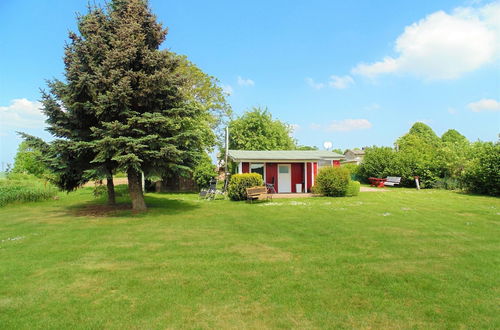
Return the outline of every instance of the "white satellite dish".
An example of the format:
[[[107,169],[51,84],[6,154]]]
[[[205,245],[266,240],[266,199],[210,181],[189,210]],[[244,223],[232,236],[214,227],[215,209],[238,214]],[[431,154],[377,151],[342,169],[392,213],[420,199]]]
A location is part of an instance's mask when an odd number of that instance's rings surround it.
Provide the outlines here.
[[[331,149],[333,145],[331,141],[325,141],[323,144],[324,148],[327,150]]]

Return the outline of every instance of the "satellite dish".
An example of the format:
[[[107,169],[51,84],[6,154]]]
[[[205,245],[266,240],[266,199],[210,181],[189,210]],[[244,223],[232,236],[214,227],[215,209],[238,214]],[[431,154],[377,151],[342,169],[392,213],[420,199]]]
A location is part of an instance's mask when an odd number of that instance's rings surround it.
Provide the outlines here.
[[[324,148],[327,150],[331,149],[333,145],[331,141],[325,141],[323,144]]]

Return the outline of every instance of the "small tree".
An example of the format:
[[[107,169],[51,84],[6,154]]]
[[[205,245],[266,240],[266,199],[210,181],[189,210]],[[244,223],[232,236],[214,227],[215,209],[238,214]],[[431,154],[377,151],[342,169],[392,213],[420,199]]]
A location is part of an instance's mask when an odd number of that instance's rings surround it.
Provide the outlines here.
[[[43,160],[43,155],[41,151],[37,149],[32,147],[27,141],[23,141],[19,145],[17,153],[15,157],[13,169],[12,171],[15,173],[21,173],[30,174],[40,178],[44,177],[48,174],[48,170]]]
[[[240,117],[231,121],[229,125],[230,136],[229,143],[229,148],[237,150],[288,150],[295,149],[295,142],[291,135],[292,130],[291,126],[278,120],[273,119],[268,110],[256,107],[245,113]]]
[[[205,153],[199,162],[194,169],[193,174],[193,178],[198,186],[200,188],[207,187],[210,183],[211,180],[217,176],[216,166],[212,162],[209,156]]]

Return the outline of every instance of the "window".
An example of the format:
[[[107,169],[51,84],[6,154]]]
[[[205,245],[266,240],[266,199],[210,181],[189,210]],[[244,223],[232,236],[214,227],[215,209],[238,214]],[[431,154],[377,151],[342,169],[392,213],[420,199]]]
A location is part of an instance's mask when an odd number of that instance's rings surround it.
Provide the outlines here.
[[[250,166],[250,172],[253,173],[260,173],[264,180],[264,164],[260,163],[252,163]]]
[[[331,167],[332,165],[332,161],[330,160],[319,160],[318,163],[319,170],[320,169],[324,167]]]
[[[285,174],[289,173],[289,169],[288,166],[279,166],[279,173],[281,173]]]

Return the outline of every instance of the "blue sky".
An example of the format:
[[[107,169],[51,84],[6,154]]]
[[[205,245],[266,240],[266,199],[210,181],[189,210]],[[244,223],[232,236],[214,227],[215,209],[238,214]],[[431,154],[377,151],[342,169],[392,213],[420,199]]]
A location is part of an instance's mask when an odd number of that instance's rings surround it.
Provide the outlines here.
[[[332,141],[335,148],[350,148],[371,145],[390,145],[416,121],[425,121],[439,134],[454,127],[471,140],[497,140],[500,126],[500,1],[215,1],[171,1],[151,0],[150,4],[160,21],[170,29],[164,47],[185,55],[206,72],[218,78],[230,95],[229,100],[236,115],[253,106],[266,106],[275,117],[293,125],[299,144],[322,146],[324,141]],[[14,131],[22,131],[50,139],[38,109],[39,89],[45,87],[45,79],[61,78],[63,71],[63,49],[69,30],[75,30],[75,12],[86,13],[86,1],[24,0],[1,0],[0,5],[0,158],[3,163],[12,162],[19,140]]]

